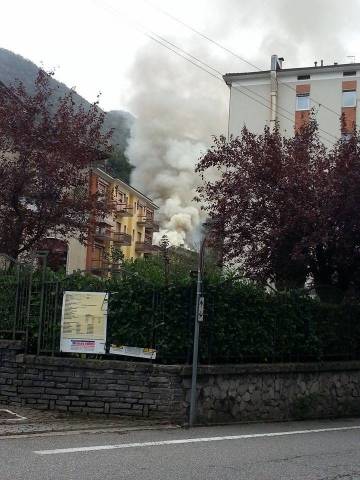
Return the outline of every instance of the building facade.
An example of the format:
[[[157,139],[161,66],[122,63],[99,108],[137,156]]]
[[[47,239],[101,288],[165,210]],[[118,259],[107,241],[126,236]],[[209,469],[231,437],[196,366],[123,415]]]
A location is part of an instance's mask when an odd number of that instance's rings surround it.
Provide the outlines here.
[[[229,121],[229,135],[238,136],[244,125],[252,132],[259,134],[263,132],[265,125],[271,126],[277,121],[281,132],[286,136],[291,136],[309,117],[311,109],[314,109],[319,126],[319,133],[326,146],[330,146],[341,136],[350,134],[354,127],[360,120],[360,114],[357,108],[358,94],[357,86],[360,75],[360,63],[324,65],[322,61],[312,67],[283,69],[283,59],[274,54],[271,58],[271,70],[242,73],[228,73],[223,77],[230,90]],[[344,122],[340,122],[343,115]]]
[[[158,208],[148,197],[119,179],[115,178],[98,168],[92,170],[89,181],[91,193],[100,193],[109,201],[110,211],[106,218],[91,217],[90,221],[88,238],[86,244],[81,244],[77,239],[72,238],[67,241],[67,257],[66,268],[68,274],[76,271],[85,271],[98,275],[104,275],[119,268],[122,259],[137,259],[151,254],[158,250],[153,244],[153,233],[159,229],[154,217],[155,212]]]

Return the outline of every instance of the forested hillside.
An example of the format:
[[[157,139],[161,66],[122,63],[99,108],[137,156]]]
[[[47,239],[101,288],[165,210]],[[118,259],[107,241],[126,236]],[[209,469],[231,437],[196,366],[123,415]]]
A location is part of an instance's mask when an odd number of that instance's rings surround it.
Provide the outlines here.
[[[114,148],[114,152],[112,157],[107,166],[109,173],[119,176],[125,181],[129,183],[131,170],[132,168],[127,159],[124,153],[130,134],[131,127],[134,121],[134,117],[128,112],[119,110],[113,110],[107,113],[103,128],[109,129],[113,127],[114,131],[112,141]],[[39,68],[36,64],[8,50],[0,48],[0,81],[7,85],[13,83],[17,80],[22,81],[29,92],[33,92],[35,79]],[[66,85],[54,79],[51,82],[56,90],[57,96],[63,96],[70,90]],[[79,95],[75,93],[74,100],[77,104],[90,105],[88,101]]]

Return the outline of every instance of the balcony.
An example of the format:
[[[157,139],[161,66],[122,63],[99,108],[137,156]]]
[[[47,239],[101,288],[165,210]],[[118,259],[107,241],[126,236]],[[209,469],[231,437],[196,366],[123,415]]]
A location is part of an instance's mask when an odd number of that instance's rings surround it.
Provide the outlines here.
[[[153,253],[157,251],[158,251],[159,246],[158,248],[156,245],[151,245],[153,244],[149,241],[137,241],[135,245],[135,248],[136,252],[141,253]]]
[[[151,228],[153,232],[159,232],[159,223],[158,223],[154,221],[152,221],[152,225]],[[148,228],[147,225],[146,228]]]
[[[131,235],[128,234],[123,232],[111,232],[111,239],[114,243],[115,244],[119,244],[123,246],[130,246],[131,244],[132,239]]]
[[[110,265],[108,261],[104,259],[92,259],[91,264],[89,268],[89,271],[95,274],[100,275],[104,274],[109,271],[109,269]]]
[[[105,242],[112,242],[119,245],[126,246],[131,246],[132,236],[124,232],[114,232],[107,228],[102,227],[98,226],[95,229],[93,236],[96,241],[104,243]]]
[[[103,242],[109,242],[112,240],[112,236],[113,232],[110,231],[110,230],[103,227],[97,226],[95,229],[93,236],[95,240]]]
[[[95,217],[94,220],[93,220],[97,227],[104,226],[111,226],[112,224],[112,220],[110,216],[108,214],[106,217],[98,216]]]
[[[112,204],[112,208],[116,216],[123,218],[124,217],[132,217],[133,215],[133,207],[128,205],[127,203],[123,203],[115,202]]]
[[[159,230],[159,225],[157,222],[156,223],[152,217],[142,216],[138,218],[137,223],[140,226],[145,226],[146,229],[151,230],[154,232],[158,232]]]
[[[114,264],[102,258],[100,259],[93,259],[89,268],[88,267],[88,271],[96,275],[101,276],[106,276],[112,273],[120,272],[121,270],[121,264],[114,263]]]

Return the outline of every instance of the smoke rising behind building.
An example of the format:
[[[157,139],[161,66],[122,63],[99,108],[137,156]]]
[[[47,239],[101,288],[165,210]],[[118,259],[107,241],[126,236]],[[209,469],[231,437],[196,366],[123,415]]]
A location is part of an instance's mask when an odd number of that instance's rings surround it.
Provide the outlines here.
[[[138,51],[129,77],[132,87],[128,107],[137,118],[128,149],[129,160],[136,166],[132,180],[135,186],[146,192],[160,206],[159,217],[162,229],[159,236],[166,232],[173,244],[191,243],[196,235],[201,216],[198,205],[192,202],[199,179],[194,171],[198,158],[211,144],[213,135],[225,134],[227,127],[228,90],[226,86],[161,46],[150,42]],[[270,2],[255,0],[250,5],[244,0],[230,0],[223,2],[213,0],[208,3],[210,12],[206,12],[207,25],[202,29],[209,36],[221,42],[262,69],[268,69],[271,54],[276,53],[285,57],[284,67],[313,65],[314,60],[324,59],[326,63],[350,61],[345,56],[355,54],[342,39],[342,33],[357,36],[357,19],[360,12],[359,1],[352,0],[347,5],[347,16],[341,3],[324,0],[306,0],[297,6],[287,0],[277,0]],[[250,66],[218,49],[214,45],[187,31],[184,37],[167,38],[199,58],[223,72],[254,70]]]

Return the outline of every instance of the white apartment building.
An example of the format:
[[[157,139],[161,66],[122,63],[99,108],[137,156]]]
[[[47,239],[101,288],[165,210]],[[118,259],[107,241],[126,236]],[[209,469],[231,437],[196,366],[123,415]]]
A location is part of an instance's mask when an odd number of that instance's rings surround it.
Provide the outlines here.
[[[279,124],[281,132],[285,135],[290,136],[309,118],[310,110],[314,108],[319,126],[319,133],[326,146],[332,145],[341,135],[349,135],[355,124],[359,124],[360,114],[357,108],[358,94],[357,83],[360,76],[360,63],[324,65],[323,61],[317,62],[312,67],[283,69],[283,59],[274,54],[271,58],[271,70],[240,73],[227,73],[223,77],[230,90],[229,121],[228,128],[230,135],[238,136],[245,124],[250,131],[257,133],[262,133],[265,125],[271,126],[276,120]],[[342,129],[340,119],[343,114],[345,121]]]

